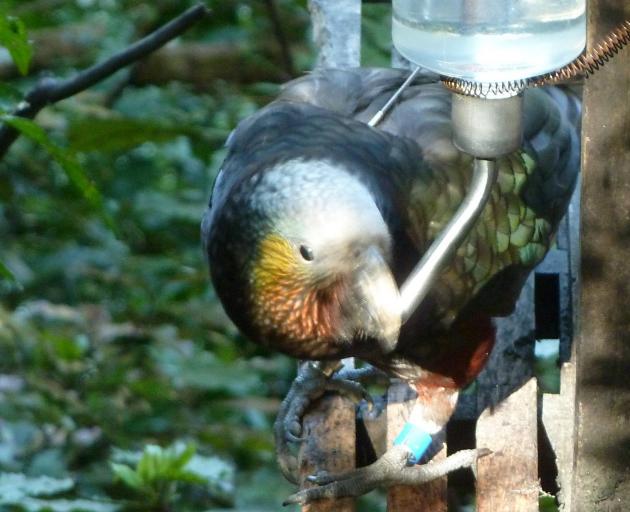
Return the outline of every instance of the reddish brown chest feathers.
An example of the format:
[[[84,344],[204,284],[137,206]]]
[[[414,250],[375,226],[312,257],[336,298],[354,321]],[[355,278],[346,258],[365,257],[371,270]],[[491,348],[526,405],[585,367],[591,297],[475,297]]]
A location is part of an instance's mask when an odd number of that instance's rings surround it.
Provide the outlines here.
[[[296,357],[311,358],[332,357],[336,349],[332,342],[339,337],[340,313],[340,302],[343,289],[341,282],[332,280],[326,283],[317,283],[309,272],[309,267],[298,259],[295,249],[287,242],[279,237],[269,237],[261,243],[260,251],[252,272],[252,302],[254,310],[254,324],[264,340],[271,344],[276,348]]]

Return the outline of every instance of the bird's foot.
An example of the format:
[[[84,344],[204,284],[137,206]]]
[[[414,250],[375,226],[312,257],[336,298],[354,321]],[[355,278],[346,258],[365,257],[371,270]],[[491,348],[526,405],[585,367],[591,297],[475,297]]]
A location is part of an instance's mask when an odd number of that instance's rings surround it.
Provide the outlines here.
[[[407,447],[400,445],[390,449],[384,455],[371,465],[352,471],[336,475],[320,472],[307,479],[318,486],[304,489],[292,495],[285,501],[283,505],[294,504],[304,505],[316,500],[327,498],[336,499],[344,497],[355,497],[360,496],[376,488],[385,488],[397,485],[408,485],[417,486],[434,480],[462,468],[470,467],[474,469],[478,459],[491,453],[488,449],[466,450],[460,451],[442,460],[421,465],[412,466],[408,465],[411,453]]]
[[[285,398],[282,403],[274,425],[274,433],[277,458],[282,472],[287,479],[294,483],[298,483],[297,466],[297,460],[289,443],[302,443],[302,418],[311,403],[318,399],[327,391],[336,392],[347,396],[357,403],[365,399],[369,405],[373,403],[371,396],[364,389],[360,382],[373,378],[378,370],[372,368],[352,369],[344,369],[338,362],[306,362],[301,364],[298,370],[298,374]]]

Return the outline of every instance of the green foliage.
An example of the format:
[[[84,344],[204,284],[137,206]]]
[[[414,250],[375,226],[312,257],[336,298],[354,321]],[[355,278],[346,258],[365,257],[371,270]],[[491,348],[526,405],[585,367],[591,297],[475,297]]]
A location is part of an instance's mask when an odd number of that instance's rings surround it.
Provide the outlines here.
[[[0,279],[4,279],[8,280],[12,282],[16,282],[15,277],[13,274],[1,260],[0,263]]]
[[[164,508],[177,501],[178,484],[194,484],[203,485],[206,491],[218,502],[232,503],[233,499],[233,468],[217,457],[202,457],[195,454],[195,444],[176,443],[165,449],[152,445],[146,445],[133,467],[124,463],[111,462],[111,468],[116,477],[132,490],[150,503],[151,507]],[[136,459],[135,454],[116,452],[119,459]]]
[[[369,67],[387,67],[391,65],[391,5],[385,4],[373,4],[365,3],[362,7],[361,29],[362,37],[361,60],[362,66]]]
[[[556,394],[560,392],[560,369],[558,359],[558,340],[543,340],[537,340],[535,348],[534,373],[537,379],[539,393],[554,393]]]
[[[91,183],[86,174],[78,162],[70,152],[60,147],[51,140],[43,129],[31,120],[5,114],[0,116],[0,121],[12,127],[17,130],[26,137],[41,145],[48,153],[60,166],[65,172],[69,180],[82,194],[89,203],[94,207],[102,211],[103,207],[103,203],[102,198],[97,188]],[[104,218],[109,220],[105,213]]]
[[[539,498],[539,512],[558,512],[559,509],[556,500],[554,496],[547,494],[542,494]]]
[[[29,42],[25,25],[19,18],[12,16],[8,16],[0,10],[0,46],[4,46],[9,52],[20,73],[24,76],[28,71],[29,64],[32,57],[32,48]]]

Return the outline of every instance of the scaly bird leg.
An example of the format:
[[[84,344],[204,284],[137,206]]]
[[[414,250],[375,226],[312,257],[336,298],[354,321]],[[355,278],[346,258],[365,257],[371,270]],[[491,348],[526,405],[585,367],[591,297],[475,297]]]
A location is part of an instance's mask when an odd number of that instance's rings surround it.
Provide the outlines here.
[[[285,478],[294,483],[298,483],[297,466],[297,460],[289,444],[302,442],[302,418],[311,403],[319,398],[327,391],[333,391],[348,396],[358,403],[363,399],[372,404],[372,399],[360,383],[375,376],[387,378],[384,374],[374,368],[348,369],[339,370],[340,366],[338,362],[306,362],[301,364],[298,369],[298,374],[280,407],[274,426],[274,433],[278,463]]]
[[[346,496],[359,496],[378,487],[388,487],[394,485],[422,484],[461,468],[473,466],[478,457],[488,454],[487,450],[470,450],[459,452],[444,460],[416,467],[412,467],[426,455],[433,444],[433,437],[441,431],[453,412],[457,401],[458,391],[456,387],[440,385],[447,383],[443,380],[423,378],[414,382],[417,398],[407,422],[394,442],[394,446],[375,462],[368,466],[346,473],[335,475],[321,472],[309,478],[310,481],[321,486],[302,490],[290,497],[286,503],[304,503],[323,498],[338,498]]]
[[[319,487],[304,489],[290,496],[283,504],[304,504],[317,500],[325,498],[357,497],[379,487],[389,487],[395,485],[420,485],[436,479],[462,468],[474,467],[478,458],[488,455],[490,451],[486,449],[470,450],[462,450],[438,462],[417,466],[407,466],[411,453],[406,446],[398,445],[389,450],[379,459],[371,465],[351,472],[335,475],[330,475],[325,472],[321,472],[309,478],[311,482],[316,483]]]

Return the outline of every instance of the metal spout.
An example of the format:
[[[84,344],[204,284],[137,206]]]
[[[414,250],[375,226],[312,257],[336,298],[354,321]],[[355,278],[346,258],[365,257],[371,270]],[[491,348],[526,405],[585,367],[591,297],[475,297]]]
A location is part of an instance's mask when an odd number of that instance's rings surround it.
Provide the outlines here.
[[[400,292],[401,296],[402,322],[406,322],[423,300],[431,288],[440,272],[450,259],[466,237],[488,201],[493,186],[496,180],[497,172],[496,160],[490,160],[475,158],[473,165],[473,173],[469,191],[453,217],[428,249],[402,286]]]

